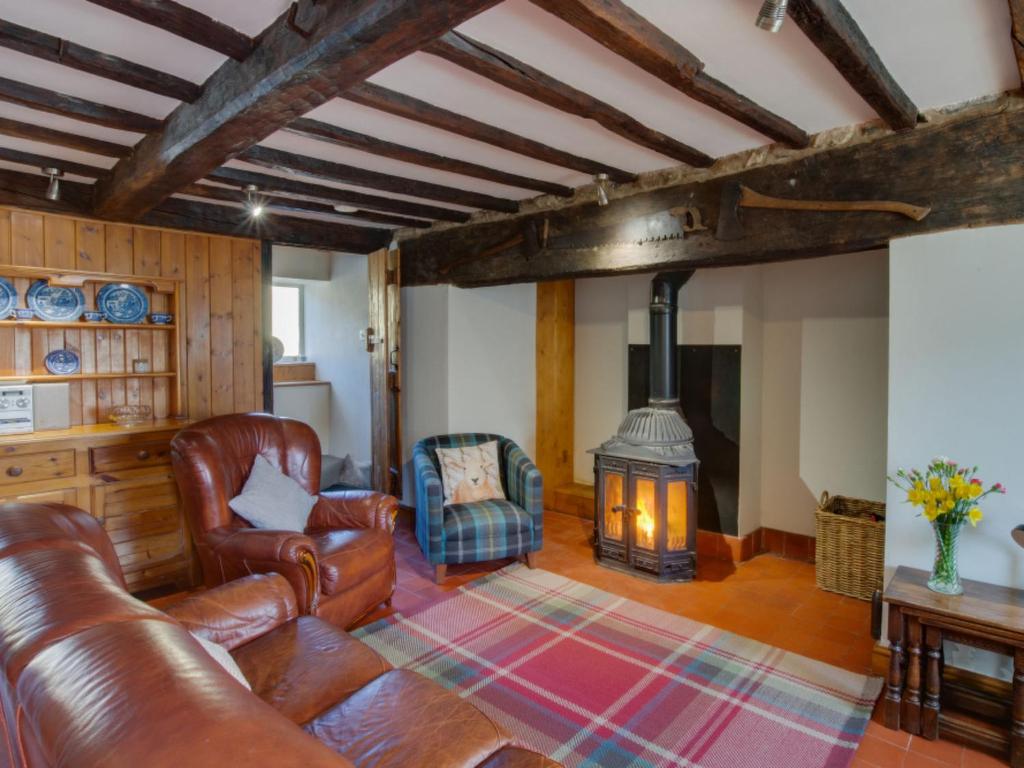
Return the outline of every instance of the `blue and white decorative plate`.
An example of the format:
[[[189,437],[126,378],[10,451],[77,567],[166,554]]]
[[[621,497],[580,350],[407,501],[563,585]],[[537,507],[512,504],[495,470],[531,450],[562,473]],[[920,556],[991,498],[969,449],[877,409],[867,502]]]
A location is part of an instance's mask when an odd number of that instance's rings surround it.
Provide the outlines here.
[[[77,373],[80,368],[80,361],[78,355],[70,349],[58,349],[50,352],[44,357],[44,364],[46,368],[51,374],[58,375],[69,375]]]
[[[58,322],[68,322],[78,320],[85,308],[85,298],[81,289],[50,285],[44,280],[39,280],[32,284],[26,295],[26,302],[29,308],[33,310],[38,317],[45,321]]]
[[[0,319],[4,319],[11,315],[17,303],[17,292],[12,283],[5,278],[0,277]]]
[[[97,294],[96,303],[97,309],[103,313],[105,318],[111,323],[130,324],[141,323],[148,313],[149,303],[146,294],[139,288],[133,285],[117,283],[111,283],[103,286]]]

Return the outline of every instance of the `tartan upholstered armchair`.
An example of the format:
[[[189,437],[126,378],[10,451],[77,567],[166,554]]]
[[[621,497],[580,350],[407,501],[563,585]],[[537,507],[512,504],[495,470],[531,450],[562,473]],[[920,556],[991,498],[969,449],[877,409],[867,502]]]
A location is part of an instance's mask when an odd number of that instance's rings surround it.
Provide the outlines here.
[[[542,548],[543,520],[542,474],[522,449],[512,440],[498,435],[482,433],[465,433],[425,438],[414,446],[413,459],[416,482],[416,535],[422,550],[434,567],[437,584],[443,582],[448,564],[476,562],[502,558],[524,556],[530,568],[534,567],[533,554]],[[501,479],[507,500],[493,500],[445,505],[437,448],[466,447],[480,444],[497,440]]]

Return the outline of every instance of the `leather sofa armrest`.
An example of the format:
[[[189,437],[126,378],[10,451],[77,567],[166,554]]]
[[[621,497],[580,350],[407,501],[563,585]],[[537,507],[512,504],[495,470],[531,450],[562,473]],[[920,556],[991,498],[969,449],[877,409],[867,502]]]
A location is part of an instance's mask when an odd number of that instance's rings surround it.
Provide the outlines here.
[[[398,500],[392,496],[374,491],[333,491],[321,494],[312,510],[307,523],[307,530],[378,528],[389,532],[393,532],[398,508]]]
[[[298,617],[298,608],[295,593],[286,578],[276,573],[247,576],[201,592],[169,607],[166,612],[194,634],[233,650]]]
[[[250,528],[224,527],[207,531],[204,542],[218,562],[221,583],[256,573],[278,573],[288,580],[295,594],[300,615],[316,614],[320,591],[319,570],[315,546],[308,536],[294,532]]]

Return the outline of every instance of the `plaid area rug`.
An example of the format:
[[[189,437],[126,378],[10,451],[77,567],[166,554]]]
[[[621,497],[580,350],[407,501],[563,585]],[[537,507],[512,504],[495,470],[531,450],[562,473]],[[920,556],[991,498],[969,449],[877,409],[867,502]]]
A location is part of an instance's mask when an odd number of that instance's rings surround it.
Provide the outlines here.
[[[353,633],[399,667],[415,670],[463,696],[513,733],[519,742],[567,765],[609,768],[641,768],[658,766],[830,768],[848,766],[863,734],[882,685],[881,679],[861,676],[604,592],[549,572],[514,565],[468,585],[451,596],[408,617],[398,615],[363,628]]]

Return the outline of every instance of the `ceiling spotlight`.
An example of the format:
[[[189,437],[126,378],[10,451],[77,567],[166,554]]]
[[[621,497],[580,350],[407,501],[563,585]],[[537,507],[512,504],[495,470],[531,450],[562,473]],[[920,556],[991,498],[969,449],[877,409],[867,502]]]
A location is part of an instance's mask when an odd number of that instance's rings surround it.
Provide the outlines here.
[[[258,195],[258,187],[253,184],[249,184],[244,187],[246,195],[246,206],[250,214],[254,218],[258,218],[264,213],[264,206]]]
[[[597,192],[597,204],[603,207],[609,204],[608,190],[610,185],[610,179],[607,173],[601,173],[594,176]]]
[[[358,210],[356,207],[347,205],[335,205],[334,209],[337,213],[344,214],[350,214],[354,213]]]
[[[45,195],[46,199],[52,201],[58,201],[60,198],[60,184],[59,180],[63,175],[63,171],[57,168],[49,167],[41,169],[49,178],[49,183]]]
[[[785,19],[788,4],[788,0],[764,0],[756,21],[756,26],[761,29],[774,33],[778,32],[781,28]]]

